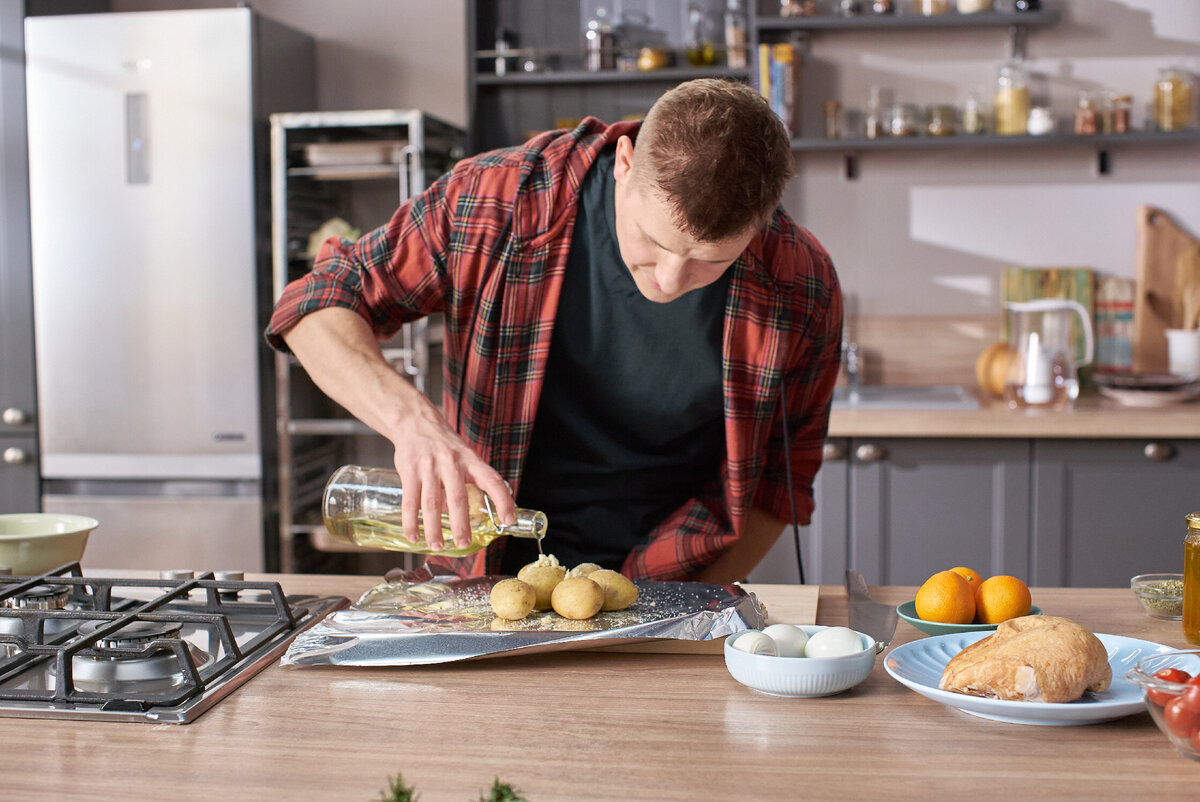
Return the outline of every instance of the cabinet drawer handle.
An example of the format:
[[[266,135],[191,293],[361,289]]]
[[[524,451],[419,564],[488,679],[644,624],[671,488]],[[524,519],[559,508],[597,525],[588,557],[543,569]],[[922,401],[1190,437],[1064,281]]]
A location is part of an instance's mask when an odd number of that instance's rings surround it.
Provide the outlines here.
[[[822,455],[824,461],[834,461],[843,459],[845,456],[845,447],[837,443],[826,442],[823,446]]]
[[[3,452],[3,462],[10,465],[19,465],[24,464],[30,461],[30,456],[28,452],[23,449],[16,447],[8,447]]]
[[[1169,460],[1175,456],[1175,448],[1167,444],[1152,442],[1145,446],[1143,452],[1146,458],[1154,461],[1161,462]]]
[[[2,414],[2,419],[5,424],[10,425],[21,425],[29,422],[29,416],[21,409],[15,407],[5,408]]]
[[[860,462],[869,463],[881,461],[885,456],[885,450],[880,446],[873,444],[865,444],[858,446],[855,452],[856,457]]]

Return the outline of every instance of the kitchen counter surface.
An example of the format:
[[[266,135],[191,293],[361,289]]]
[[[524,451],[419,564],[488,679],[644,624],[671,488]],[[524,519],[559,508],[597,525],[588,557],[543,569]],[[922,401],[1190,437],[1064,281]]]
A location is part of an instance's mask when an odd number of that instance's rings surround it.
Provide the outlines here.
[[[1195,401],[1156,408],[1144,408],[1125,406],[1090,392],[1080,398],[1074,409],[1067,411],[1012,411],[1001,401],[982,398],[978,410],[861,408],[831,410],[828,436],[833,437],[1035,438],[1200,438],[1200,402]]]
[[[269,668],[189,725],[1,718],[0,769],[4,798],[118,800],[149,798],[244,800],[378,800],[390,777],[400,772],[426,802],[477,799],[497,776],[537,802],[567,799],[655,800],[840,798],[850,799],[1009,798],[1194,798],[1200,778],[1200,765],[1178,755],[1145,712],[1113,722],[1080,727],[1023,726],[978,719],[926,699],[900,685],[885,672],[881,655],[867,681],[844,694],[820,699],[786,699],[762,695],[733,681],[719,655],[561,652],[422,668]],[[1070,617],[1092,630],[1184,646],[1179,625],[1146,617],[1127,589],[1033,589],[1033,600],[1047,613]],[[280,577],[288,592],[357,596],[376,581],[373,577]],[[847,603],[842,587],[820,587],[818,624],[846,624]],[[750,585],[775,620],[784,620],[797,589],[779,585]],[[913,588],[875,588],[874,597],[894,604],[913,598]],[[892,646],[922,636],[901,620]],[[178,790],[139,790],[143,781],[178,783]]]

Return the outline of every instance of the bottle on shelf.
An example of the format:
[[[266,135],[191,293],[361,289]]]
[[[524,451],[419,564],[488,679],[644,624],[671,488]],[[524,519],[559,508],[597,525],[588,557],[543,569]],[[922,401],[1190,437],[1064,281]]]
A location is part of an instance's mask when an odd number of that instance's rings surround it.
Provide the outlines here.
[[[605,8],[598,6],[593,17],[588,20],[584,31],[585,69],[592,72],[596,72],[615,69],[617,51],[614,30]]]
[[[972,135],[984,133],[985,128],[984,111],[979,96],[979,90],[971,89],[963,103],[961,118],[961,129],[963,133]]]
[[[742,5],[742,0],[727,0],[724,23],[726,54],[726,64],[731,68],[745,68],[748,63],[747,17]]]
[[[687,60],[693,67],[705,67],[713,65],[716,59],[716,50],[710,30],[711,22],[705,10],[696,5],[690,5],[688,11],[688,28],[689,32],[685,50]]]
[[[1183,591],[1183,609],[1182,628],[1185,639],[1191,644],[1200,646],[1200,511],[1189,513],[1185,518],[1186,530],[1184,545]]]
[[[1010,63],[1000,66],[997,73],[997,85],[994,103],[995,109],[995,125],[996,133],[1002,135],[1017,135],[1026,133],[1031,104],[1029,83],[1026,71],[1019,63]]]
[[[1096,134],[1099,129],[1099,117],[1095,101],[1089,92],[1081,89],[1078,96],[1074,120],[1074,134],[1079,135],[1087,135]]]
[[[544,513],[526,509],[517,509],[516,523],[504,526],[496,517],[492,500],[474,485],[467,485],[472,542],[466,547],[456,547],[450,533],[448,516],[443,514],[439,526],[445,546],[438,551],[430,547],[425,534],[425,523],[419,515],[420,537],[414,544],[404,536],[401,519],[402,488],[398,474],[391,470],[347,464],[336,471],[326,485],[322,503],[324,524],[333,537],[344,542],[370,548],[457,557],[475,553],[503,535],[542,540],[549,524]]]

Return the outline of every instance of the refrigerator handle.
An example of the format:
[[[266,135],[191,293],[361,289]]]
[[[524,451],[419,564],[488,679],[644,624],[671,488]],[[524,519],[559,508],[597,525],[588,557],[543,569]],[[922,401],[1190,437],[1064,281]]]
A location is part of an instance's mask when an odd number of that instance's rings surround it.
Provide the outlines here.
[[[143,92],[133,92],[125,94],[126,150],[127,184],[150,184],[148,153],[149,148],[148,137],[148,95]]]

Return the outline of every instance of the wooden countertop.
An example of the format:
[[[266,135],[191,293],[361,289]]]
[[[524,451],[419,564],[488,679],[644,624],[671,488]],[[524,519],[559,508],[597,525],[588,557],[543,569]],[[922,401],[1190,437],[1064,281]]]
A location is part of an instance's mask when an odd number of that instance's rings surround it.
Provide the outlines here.
[[[1000,401],[984,398],[978,410],[961,410],[833,409],[830,416],[829,437],[1033,438],[1200,438],[1200,402],[1195,401],[1156,408],[1141,408],[1125,406],[1091,392],[1080,398],[1074,409],[1066,411],[1013,411]]]
[[[655,800],[840,798],[844,799],[1015,798],[1194,798],[1200,778],[1200,765],[1178,755],[1145,712],[1110,723],[1078,727],[1021,726],[979,719],[938,704],[903,687],[885,672],[881,655],[869,679],[847,693],[820,699],[784,699],[758,694],[731,679],[720,656],[576,652],[562,652],[421,668],[269,668],[189,725],[0,718],[0,764],[5,798],[117,800],[148,798],[247,800],[377,800],[391,777],[400,772],[426,802],[477,799],[497,776],[537,802],[567,799]],[[1034,601],[1049,614],[1065,615],[1096,631],[1184,646],[1179,624],[1147,618],[1127,589],[1034,589]],[[282,576],[288,592],[357,595],[376,581],[372,577]],[[847,603],[842,587],[821,586],[817,623],[846,624]],[[782,615],[796,589],[777,585],[750,585],[773,614]],[[175,780],[182,791],[137,791],[140,778]],[[913,597],[913,588],[876,588],[876,599],[898,603]],[[893,646],[921,635],[901,620]]]

